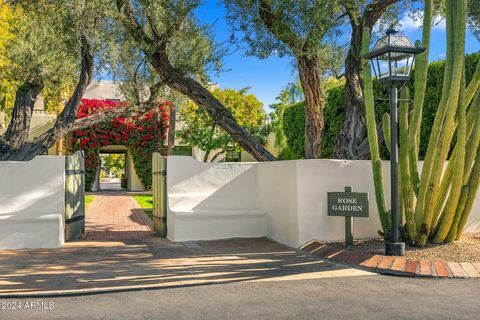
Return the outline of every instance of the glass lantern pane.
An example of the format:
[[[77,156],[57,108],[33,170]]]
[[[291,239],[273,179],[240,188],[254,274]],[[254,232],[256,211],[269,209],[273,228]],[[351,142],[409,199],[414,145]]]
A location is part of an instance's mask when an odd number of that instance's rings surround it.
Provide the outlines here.
[[[392,76],[399,77],[409,77],[414,55],[413,54],[397,53],[392,53],[391,68],[392,72]]]
[[[378,79],[380,79],[391,76],[390,75],[390,68],[389,64],[388,53],[387,53],[374,58],[376,59],[372,62],[375,64],[375,68],[377,69],[376,75]]]

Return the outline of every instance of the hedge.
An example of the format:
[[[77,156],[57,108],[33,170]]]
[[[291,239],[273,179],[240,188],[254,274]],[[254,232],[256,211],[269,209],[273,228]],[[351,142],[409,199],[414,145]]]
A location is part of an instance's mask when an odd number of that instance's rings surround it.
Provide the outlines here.
[[[333,152],[335,148],[337,136],[341,129],[345,116],[346,92],[344,85],[340,85],[327,91],[327,97],[324,112],[325,129],[323,139],[322,154],[322,158],[332,158]],[[428,70],[428,77],[424,109],[422,117],[422,127],[420,139],[420,151],[419,158],[423,159],[427,148],[430,135],[430,130],[433,124],[437,108],[441,97],[445,62],[442,60],[430,63]],[[305,106],[304,102],[300,102],[287,108],[284,113],[284,130],[287,140],[289,152],[285,153],[285,158],[296,159],[304,158],[304,128]],[[466,55],[466,75],[467,83],[471,80],[477,64],[480,60],[480,53]],[[383,114],[390,111],[388,101],[381,100],[377,100],[375,110],[377,123],[381,122]],[[375,97],[384,99],[389,97],[389,88],[375,81],[374,85]],[[386,147],[383,143],[380,150],[382,158],[387,159],[390,157]],[[408,81],[412,99],[413,97],[413,85],[414,81]]]

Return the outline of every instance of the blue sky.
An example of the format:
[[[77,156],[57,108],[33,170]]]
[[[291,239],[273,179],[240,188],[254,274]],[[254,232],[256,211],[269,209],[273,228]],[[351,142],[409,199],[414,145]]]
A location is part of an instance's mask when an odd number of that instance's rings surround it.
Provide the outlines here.
[[[223,72],[218,75],[212,75],[212,80],[220,85],[221,88],[228,88],[241,89],[247,87],[251,87],[249,92],[255,94],[260,101],[264,103],[264,107],[268,108],[268,105],[272,104],[280,91],[290,82],[296,82],[296,73],[292,66],[290,57],[280,58],[273,56],[267,59],[259,59],[255,57],[246,56],[244,50],[239,50],[223,59],[224,67],[227,71]],[[229,27],[225,19],[225,8],[214,0],[205,0],[203,6],[197,9],[196,16],[202,23],[213,24],[213,32],[216,41],[221,42],[229,41],[230,35]],[[433,28],[430,52],[430,61],[444,59],[445,55],[445,22],[441,22]],[[420,23],[412,20],[406,14],[401,20],[402,26],[401,31],[407,35],[413,42],[418,39],[421,39],[421,32],[419,31]],[[480,44],[471,34],[467,34],[466,53],[475,52],[480,50]]]

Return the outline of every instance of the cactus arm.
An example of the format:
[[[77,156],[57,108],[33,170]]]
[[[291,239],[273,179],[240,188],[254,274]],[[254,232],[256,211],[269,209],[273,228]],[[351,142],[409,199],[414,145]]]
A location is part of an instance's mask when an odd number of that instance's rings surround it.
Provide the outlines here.
[[[415,194],[418,195],[419,189],[420,177],[418,171],[418,162],[419,144],[420,130],[426,89],[428,70],[428,59],[430,43],[432,22],[432,14],[433,0],[424,0],[424,14],[421,46],[425,48],[425,51],[417,56],[414,71],[414,102],[411,123],[409,127],[408,138],[410,142],[409,158],[409,164],[412,181]]]
[[[472,78],[466,90],[465,94],[466,98],[465,102],[467,106],[469,105],[478,89],[480,85],[480,59],[477,63],[476,69]]]
[[[459,98],[457,105],[458,124],[457,133],[457,145],[458,149],[453,170],[453,177],[448,200],[445,206],[445,211],[443,217],[439,222],[437,230],[432,240],[435,243],[442,243],[446,241],[452,241],[455,237],[457,233],[457,228],[461,217],[462,207],[459,214],[457,214],[457,209],[465,205],[468,188],[464,183],[466,147],[466,141],[467,131],[466,126],[465,83],[465,76],[464,67],[462,64],[462,78],[460,83]],[[453,125],[455,114],[455,110],[449,110],[446,120],[446,126]],[[462,26],[462,21],[465,21],[465,11],[456,12],[457,17],[456,22],[457,26]],[[462,3],[466,4],[461,0],[459,5],[461,10]],[[442,146],[442,153],[444,150],[445,146]],[[452,84],[452,89],[456,84]],[[452,80],[456,78],[453,76]]]
[[[409,130],[408,117],[408,100],[410,96],[408,87],[403,87],[400,93],[400,117],[399,121],[400,131],[400,150],[399,157],[400,179],[400,186],[403,203],[403,209],[408,237],[413,243],[417,237],[416,225],[414,219],[413,205],[414,195],[410,176],[409,159],[409,152],[410,148],[408,130]]]
[[[464,0],[459,1],[447,0],[447,21],[451,20],[454,24],[447,22],[447,26],[450,31],[447,30],[447,36],[453,37],[452,41],[453,45],[453,51],[450,74],[447,78],[448,81],[447,90],[442,93],[442,98],[445,102],[439,106],[440,116],[444,121],[438,121],[438,113],[435,121],[427,152],[428,177],[425,181],[425,186],[421,184],[421,191],[428,192],[423,194],[425,198],[424,199],[419,242],[420,247],[425,245],[429,234],[433,218],[434,205],[437,199],[440,181],[443,165],[446,159],[454,131],[455,121],[455,116],[459,108],[464,109],[459,112],[463,114],[463,127],[466,128],[464,99],[460,103],[461,93],[461,87],[465,87],[464,78],[464,56],[465,40],[466,18],[465,12],[466,4]],[[464,140],[463,149],[459,153],[458,162],[457,166],[462,166],[462,170],[458,173],[458,167],[455,172],[449,199],[447,203],[448,209],[438,232],[433,239],[437,242],[444,240],[450,227],[451,223],[460,193],[460,189],[463,182],[464,148],[465,142]],[[462,178],[461,184],[456,180]],[[447,224],[449,228],[444,232]],[[464,97],[464,88],[462,91]]]
[[[373,85],[371,73],[371,68],[368,60],[363,60],[364,66],[363,70],[364,80],[364,90],[366,110],[367,130],[372,166],[374,179],[375,193],[377,206],[383,231],[385,235],[388,235],[390,230],[390,219],[389,214],[386,209],[385,195],[383,183],[383,175],[382,162],[379,154],[378,137],[377,133],[374,109],[374,102]],[[362,53],[366,54],[368,51],[370,39],[370,31],[368,28],[364,28],[362,37]]]
[[[473,123],[469,123],[467,118],[467,135],[468,139],[466,147],[466,166],[465,168],[466,180],[468,179],[472,170],[472,165],[475,160],[476,152],[477,148],[480,143],[480,90],[476,95],[469,113],[473,115],[472,119]]]
[[[442,95],[431,132],[428,146],[424,161],[422,172],[420,177],[419,188],[415,210],[415,218],[417,229],[421,233],[425,234],[429,232],[426,225],[422,225],[425,213],[425,198],[427,194],[432,191],[428,189],[428,183],[432,170],[433,163],[440,135],[441,127],[444,121],[446,110],[446,106],[448,97],[447,92],[448,85],[452,74],[453,49],[452,49],[455,44],[453,34],[453,22],[451,9],[446,11],[448,17],[447,22],[447,57],[445,65],[444,78],[442,89]],[[449,1],[449,7],[453,6]]]
[[[466,18],[465,12],[466,4],[464,0],[459,1],[452,1],[453,9],[453,14],[455,18],[455,28],[456,26],[454,56],[452,75],[447,103],[447,110],[439,142],[439,151],[435,157],[430,179],[429,186],[433,192],[428,193],[425,204],[426,213],[424,221],[429,225],[432,225],[433,208],[437,199],[440,182],[444,165],[450,149],[451,143],[455,129],[455,115],[459,118],[463,115],[464,139],[463,144],[459,144],[459,147],[465,149],[466,133],[466,126],[465,81],[464,58]],[[459,161],[464,161],[464,158]]]
[[[456,240],[460,238],[467,219],[471,211],[477,192],[480,178],[480,99],[480,90],[474,99],[472,107],[472,111],[475,111],[476,119],[474,127],[467,143],[466,152],[466,159],[464,177],[464,185],[469,188],[463,188],[461,198],[466,197],[464,207],[457,209],[456,218],[458,214],[461,217],[458,223],[457,232],[455,236]]]
[[[418,170],[418,160],[419,140],[419,136],[413,141],[410,143],[409,162],[409,167],[411,179],[411,183],[415,194],[418,198],[420,180],[420,176]]]
[[[390,147],[391,149],[391,141],[390,122],[390,115],[387,113],[385,113],[382,118],[382,125],[384,136],[384,141],[387,148],[389,152],[391,152]]]
[[[472,167],[475,157],[477,148],[480,142],[480,121],[478,120],[480,116],[480,91],[478,91],[473,101],[467,117],[467,138],[468,138],[466,150],[466,154],[464,178],[464,184],[469,180],[472,171]],[[442,180],[437,201],[434,210],[433,224],[437,221],[440,213],[444,205],[453,176],[453,167],[458,151],[458,143],[455,146],[444,174]]]
[[[467,220],[472,208],[479,188],[480,182],[480,146],[479,146],[476,153],[477,153],[474,165],[473,164],[472,172],[469,179],[469,186],[467,198],[457,230],[456,239],[459,239],[462,233]]]
[[[461,194],[459,199],[455,216],[449,231],[446,238],[445,238],[444,242],[447,243],[451,242],[456,239],[459,224],[462,217],[462,213],[465,207],[466,202],[468,193],[469,187],[468,185],[464,185],[461,190]]]
[[[443,208],[450,188],[453,176],[453,170],[457,155],[458,151],[458,148],[455,148],[454,152],[451,157],[448,164],[444,174],[442,180],[439,191],[439,194],[434,208],[432,220],[434,224],[438,219],[439,215]]]

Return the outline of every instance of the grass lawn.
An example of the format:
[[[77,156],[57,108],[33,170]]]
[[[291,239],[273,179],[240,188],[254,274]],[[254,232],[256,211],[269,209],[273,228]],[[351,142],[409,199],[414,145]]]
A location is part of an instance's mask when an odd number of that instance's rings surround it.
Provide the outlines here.
[[[91,203],[94,199],[94,196],[92,195],[86,195],[85,198],[85,211],[86,211]]]
[[[153,196],[151,195],[135,195],[133,196],[140,206],[153,222]]]

